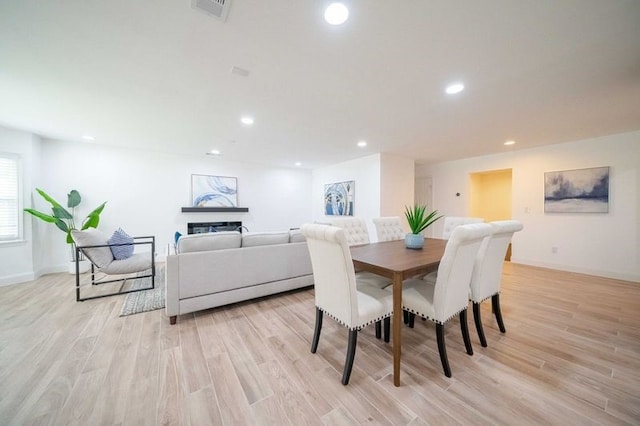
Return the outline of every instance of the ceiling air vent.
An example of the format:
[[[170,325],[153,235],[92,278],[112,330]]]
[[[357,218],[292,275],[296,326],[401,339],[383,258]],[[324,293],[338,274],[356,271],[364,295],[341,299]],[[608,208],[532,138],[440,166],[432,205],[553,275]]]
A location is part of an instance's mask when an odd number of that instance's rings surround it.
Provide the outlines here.
[[[191,7],[221,20],[226,21],[230,6],[231,0],[191,0]]]

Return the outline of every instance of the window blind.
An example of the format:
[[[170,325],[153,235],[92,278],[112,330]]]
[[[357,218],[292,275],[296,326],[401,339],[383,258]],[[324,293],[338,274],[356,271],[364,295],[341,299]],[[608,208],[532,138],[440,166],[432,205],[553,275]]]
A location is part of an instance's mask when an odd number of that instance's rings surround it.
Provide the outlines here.
[[[17,240],[19,237],[19,188],[18,163],[18,158],[14,156],[9,156],[5,154],[0,154],[0,241],[6,241]]]

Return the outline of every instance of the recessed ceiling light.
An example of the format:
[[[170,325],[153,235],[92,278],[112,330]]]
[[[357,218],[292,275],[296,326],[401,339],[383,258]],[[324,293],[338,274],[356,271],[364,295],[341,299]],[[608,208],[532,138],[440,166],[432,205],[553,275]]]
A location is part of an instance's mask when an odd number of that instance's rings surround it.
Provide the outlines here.
[[[445,92],[448,94],[456,94],[464,90],[464,85],[461,83],[453,83],[446,87]]]
[[[508,146],[513,145],[516,143],[514,140],[509,140],[505,142],[504,141],[504,145]]]
[[[295,166],[299,167],[303,164],[301,162],[297,162],[296,161]]]
[[[88,135],[83,135],[82,138],[84,140],[89,141],[93,141],[96,139],[92,136]]]
[[[332,25],[340,25],[344,23],[348,18],[349,12],[346,6],[342,3],[336,2],[337,3],[332,3],[325,9],[324,16],[326,22]]]
[[[363,140],[362,140],[357,143],[358,148],[359,147],[365,147],[367,146],[367,142]]]
[[[221,152],[220,151],[216,149],[213,149],[206,153],[206,155],[213,156],[220,156],[221,154]]]
[[[241,118],[241,122],[245,125],[250,125],[254,124],[254,120],[253,117],[247,116],[245,116]]]

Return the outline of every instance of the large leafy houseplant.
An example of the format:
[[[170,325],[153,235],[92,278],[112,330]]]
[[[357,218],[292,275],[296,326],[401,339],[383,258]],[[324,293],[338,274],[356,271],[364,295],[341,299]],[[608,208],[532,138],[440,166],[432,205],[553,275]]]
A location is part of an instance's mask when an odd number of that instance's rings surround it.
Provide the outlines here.
[[[421,248],[424,243],[424,238],[419,234],[428,227],[442,217],[442,215],[438,215],[437,209],[427,213],[426,209],[426,205],[415,205],[412,207],[405,206],[405,215],[412,234],[407,234],[405,241],[407,248]]]
[[[75,263],[75,244],[70,231],[77,229],[75,216],[76,214],[76,209],[82,200],[81,196],[77,190],[71,190],[67,197],[67,207],[70,211],[65,208],[58,202],[44,191],[36,187],[36,191],[52,206],[52,214],[43,213],[37,210],[25,207],[24,211],[46,222],[55,224],[57,228],[66,234],[66,242],[71,245],[71,260]],[[89,228],[96,228],[100,220],[100,215],[105,206],[106,202],[104,202],[85,217],[81,224],[81,230],[85,230]]]

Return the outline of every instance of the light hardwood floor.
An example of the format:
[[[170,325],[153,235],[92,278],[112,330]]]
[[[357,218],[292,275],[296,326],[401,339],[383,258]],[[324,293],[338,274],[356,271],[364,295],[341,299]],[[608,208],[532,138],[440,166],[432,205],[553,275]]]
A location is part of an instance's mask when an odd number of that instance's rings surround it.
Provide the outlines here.
[[[506,263],[501,301],[507,334],[499,333],[488,302],[483,303],[482,311],[489,348],[480,347],[470,313],[469,323],[475,355],[466,356],[457,320],[447,327],[446,339],[453,376],[450,380],[443,375],[437,350],[433,324],[417,320],[415,329],[403,328],[402,387],[393,387],[391,346],[375,339],[373,326],[360,333],[353,373],[348,387],[340,384],[348,332],[326,316],[317,355],[309,352],[314,320],[313,290],[307,289],[179,317],[178,324],[171,327],[163,310],[119,318],[122,296],[77,303],[74,298],[72,275],[50,274],[33,282],[0,288],[0,424],[153,425],[157,424],[230,425],[382,424],[405,425],[448,424],[640,424],[640,284]]]

